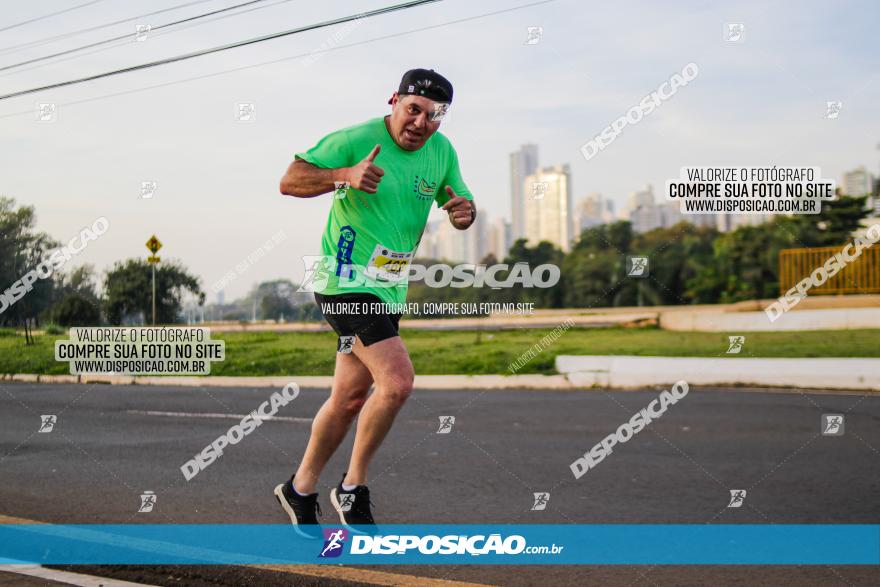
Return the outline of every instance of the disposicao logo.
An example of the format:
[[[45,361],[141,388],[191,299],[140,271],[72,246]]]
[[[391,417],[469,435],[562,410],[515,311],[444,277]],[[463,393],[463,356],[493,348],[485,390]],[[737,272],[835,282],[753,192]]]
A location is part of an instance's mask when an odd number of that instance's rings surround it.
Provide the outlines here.
[[[317,558],[325,558],[338,557],[342,554],[344,545],[348,537],[348,531],[344,529],[333,529],[323,528],[324,538],[324,544]]]

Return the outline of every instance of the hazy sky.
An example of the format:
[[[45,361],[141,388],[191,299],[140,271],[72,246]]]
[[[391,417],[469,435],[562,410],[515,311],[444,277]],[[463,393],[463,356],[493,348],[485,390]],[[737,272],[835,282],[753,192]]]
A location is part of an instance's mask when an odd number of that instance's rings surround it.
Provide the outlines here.
[[[463,174],[484,214],[510,217],[508,154],[526,141],[538,144],[541,164],[571,164],[575,199],[596,191],[624,205],[628,193],[653,183],[656,192],[685,165],[818,165],[832,179],[860,164],[877,173],[880,137],[880,53],[876,46],[877,2],[590,2],[562,0],[486,17],[452,22],[529,3],[447,0],[435,4],[288,37],[196,59],[0,102],[0,193],[37,208],[39,228],[64,241],[101,215],[110,221],[110,230],[75,259],[105,269],[116,260],[148,254],[143,243],[155,232],[165,246],[159,255],[180,259],[201,278],[212,302],[215,298],[210,286],[281,229],[288,238],[227,286],[227,301],[244,293],[259,279],[302,277],[301,256],[317,254],[330,200],[326,196],[304,200],[278,195],[278,181],[296,151],[307,149],[326,133],[388,112],[387,101],[405,69],[432,67],[453,81],[456,99],[442,128],[458,151]],[[0,71],[0,94],[175,55],[386,6],[385,2],[319,2],[266,0],[267,8],[201,25],[151,32],[145,42],[126,42],[29,70]],[[0,66],[135,31],[132,22],[39,46],[3,51],[8,47],[184,3],[180,0],[104,0],[82,9],[0,32]],[[690,61],[699,64],[699,76],[589,162],[578,148]],[[84,2],[33,0],[4,4],[0,28]],[[243,2],[214,0],[136,22],[155,25]],[[361,44],[328,52],[307,64],[305,57],[347,27],[348,33],[336,45]],[[39,101],[58,104],[57,122],[37,123],[33,111]],[[256,122],[235,122],[235,104],[256,103]],[[743,43],[724,41],[725,22],[745,24]],[[525,45],[527,26],[543,26],[543,39],[536,45]],[[836,121],[823,118],[829,99],[844,103]],[[141,181],[159,182],[153,199],[140,199]],[[201,79],[190,79],[238,68],[244,69]]]

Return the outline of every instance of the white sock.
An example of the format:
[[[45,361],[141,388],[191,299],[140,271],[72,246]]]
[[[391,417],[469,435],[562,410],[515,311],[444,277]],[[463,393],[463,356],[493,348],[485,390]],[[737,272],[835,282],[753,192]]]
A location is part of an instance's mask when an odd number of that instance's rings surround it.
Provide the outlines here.
[[[310,495],[311,494],[305,494],[298,491],[292,481],[291,482],[291,486],[296,494],[303,497]]]
[[[349,484],[342,483],[342,489],[345,491],[352,491],[356,489],[357,485],[347,485]]]

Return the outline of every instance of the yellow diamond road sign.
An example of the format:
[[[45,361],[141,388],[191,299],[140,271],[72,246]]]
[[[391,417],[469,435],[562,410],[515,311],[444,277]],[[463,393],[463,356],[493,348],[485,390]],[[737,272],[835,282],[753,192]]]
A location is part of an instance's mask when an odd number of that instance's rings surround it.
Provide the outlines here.
[[[154,235],[146,242],[146,246],[154,255],[161,249],[162,245],[155,235]]]

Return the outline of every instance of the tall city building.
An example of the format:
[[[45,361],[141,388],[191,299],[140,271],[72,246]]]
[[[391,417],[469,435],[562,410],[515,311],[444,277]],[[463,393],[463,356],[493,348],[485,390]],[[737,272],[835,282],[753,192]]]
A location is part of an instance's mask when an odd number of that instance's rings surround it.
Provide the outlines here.
[[[871,212],[871,217],[880,217],[880,179],[875,178],[872,194],[867,203],[867,206]]]
[[[672,227],[681,222],[686,221],[691,221],[680,210],[679,202],[664,202],[658,206],[660,218],[660,226],[664,228]]]
[[[579,201],[575,210],[575,239],[579,238],[580,233],[592,227],[600,225],[614,222],[614,202],[603,198],[601,194],[594,193],[587,196]]]
[[[535,173],[538,167],[538,150],[537,145],[531,144],[521,145],[519,150],[510,154],[510,178],[512,223],[511,224],[511,236],[513,240],[526,237],[525,212],[525,204],[529,194],[524,193],[523,188],[526,177]]]
[[[423,233],[415,256],[419,258],[430,259],[435,259],[439,257],[438,251],[437,236],[438,228],[440,224],[440,219],[427,222]]]
[[[648,185],[646,189],[634,192],[630,195],[628,205],[628,218],[632,225],[632,230],[637,233],[642,233],[661,228],[669,228],[681,222],[687,222],[698,227],[714,227],[724,232],[736,224],[732,216],[720,214],[685,214],[681,212],[680,202],[665,201],[658,204],[655,199],[652,186]]]
[[[464,231],[456,229],[446,218],[427,224],[417,253],[419,257],[430,258],[458,263],[478,263],[489,252],[489,237],[487,227],[488,223],[484,213],[478,213],[473,225]]]
[[[680,202],[668,202],[658,206],[660,215],[660,227],[666,228],[674,226],[681,222],[686,222],[698,228],[714,228],[720,232],[730,232],[742,226],[757,226],[773,218],[773,214],[725,214],[721,213],[703,214],[685,214],[680,211]]]
[[[454,262],[463,262],[467,254],[467,243],[466,239],[460,238],[463,234],[456,229],[445,219],[442,219],[435,227],[434,240],[434,257],[438,259]]]
[[[725,231],[729,229],[727,220],[724,217],[728,215],[712,213],[713,214],[690,214],[684,215],[689,223],[697,227],[702,227],[715,228],[721,231]]]
[[[488,235],[488,249],[487,253],[493,254],[499,262],[504,259],[512,244],[511,233],[511,225],[504,217],[500,217],[490,224]]]
[[[651,218],[660,222],[655,227],[669,228],[681,222],[685,222],[699,228],[714,228],[720,232],[728,232],[743,226],[757,226],[773,218],[773,214],[727,214],[721,213],[699,214],[686,214],[681,211],[681,201],[666,202],[656,205],[656,213],[650,210],[650,206],[644,206],[647,200],[641,200],[643,205],[636,214],[631,213],[635,232],[644,232],[652,229]],[[637,221],[641,223],[637,228]]]
[[[661,212],[656,204],[652,186],[648,185],[646,189],[640,191],[632,192],[629,198],[628,205],[629,219],[632,225],[632,230],[637,233],[647,232],[662,226],[662,219]]]
[[[653,191],[653,187],[649,184],[644,190],[636,191],[631,193],[629,199],[629,206],[630,212],[640,207],[649,207],[656,204],[655,197]]]
[[[478,263],[488,254],[490,245],[489,236],[489,219],[485,212],[481,214],[478,213],[472,226],[464,231],[470,241],[468,262]]]
[[[874,178],[863,165],[853,170],[844,173],[840,187],[843,195],[854,196],[872,195],[873,191],[873,186]]]
[[[574,237],[574,214],[571,191],[571,174],[569,164],[544,168],[526,177],[523,187],[525,198],[525,237],[530,245],[535,245],[541,241],[549,241],[565,252],[569,251]]]

